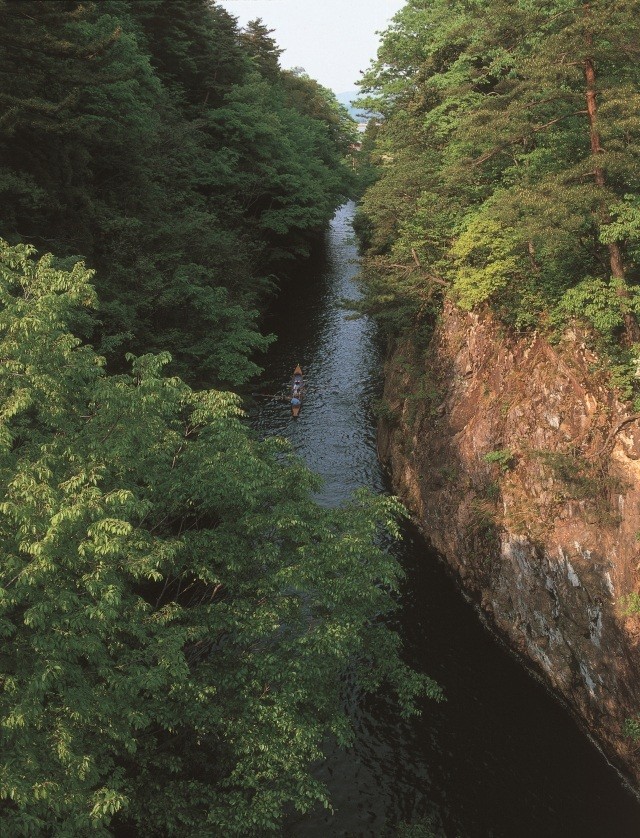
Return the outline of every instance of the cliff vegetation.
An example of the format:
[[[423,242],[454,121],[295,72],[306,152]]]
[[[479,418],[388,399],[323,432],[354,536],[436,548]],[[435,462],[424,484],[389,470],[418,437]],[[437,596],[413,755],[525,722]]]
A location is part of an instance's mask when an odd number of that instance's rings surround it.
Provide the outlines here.
[[[362,81],[363,105],[381,116],[370,122],[363,146],[363,196],[357,224],[364,255],[365,310],[377,317],[391,338],[385,395],[380,407],[382,453],[392,467],[395,485],[494,626],[544,676],[634,782],[640,783],[636,754],[640,684],[638,653],[638,516],[640,512],[639,438],[640,276],[640,24],[634,2],[486,2],[409,0],[383,35],[378,57]]]
[[[415,322],[434,322],[445,296],[466,311],[489,306],[506,326],[520,332],[536,329],[553,336],[575,318],[581,321],[610,361],[611,378],[626,398],[635,398],[640,274],[640,191],[638,25],[634,2],[487,2],[471,3],[410,0],[384,35],[377,59],[362,81],[365,105],[382,116],[371,124],[367,155],[377,179],[364,194],[358,227],[367,255],[368,307],[394,330],[415,329]]]

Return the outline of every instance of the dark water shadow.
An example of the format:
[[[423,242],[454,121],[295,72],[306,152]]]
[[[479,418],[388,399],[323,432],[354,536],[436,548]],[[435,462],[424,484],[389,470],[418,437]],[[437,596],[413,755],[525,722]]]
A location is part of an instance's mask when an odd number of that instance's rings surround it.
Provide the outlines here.
[[[354,747],[346,751],[327,745],[326,760],[315,771],[330,790],[334,814],[321,810],[288,821],[286,835],[304,837],[394,835],[396,824],[429,818],[435,834],[455,838],[634,838],[640,834],[640,806],[594,746],[582,735],[566,712],[482,626],[474,609],[464,600],[435,554],[411,525],[405,527],[403,541],[391,548],[407,573],[396,621],[403,638],[408,662],[442,683],[448,699],[443,705],[425,701],[421,717],[406,722],[399,717],[392,697],[383,693],[365,700],[352,693],[347,697],[356,734]],[[366,320],[351,320],[339,304],[342,298],[359,294],[353,282],[357,255],[349,226],[353,205],[346,205],[335,218],[324,257],[307,264],[302,275],[292,277],[266,324],[280,336],[268,354],[262,385],[275,387],[287,381],[295,363],[301,363],[311,387],[299,420],[292,420],[284,402],[261,402],[252,413],[252,423],[261,435],[285,435],[311,468],[326,481],[318,500],[328,505],[343,502],[358,485],[385,492],[387,483],[377,461],[372,406],[380,391],[381,357],[374,326]]]

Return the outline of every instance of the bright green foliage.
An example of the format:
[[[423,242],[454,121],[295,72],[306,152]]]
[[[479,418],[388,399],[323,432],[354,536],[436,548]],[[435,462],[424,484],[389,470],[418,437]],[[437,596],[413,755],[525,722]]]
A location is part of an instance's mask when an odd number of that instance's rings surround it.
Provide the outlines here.
[[[625,241],[630,256],[635,264],[640,263],[640,195],[625,195],[623,202],[617,204],[612,210],[613,219],[600,233],[600,241],[605,244],[615,241]]]
[[[360,221],[369,255],[365,276],[371,283],[371,309],[393,324],[389,309],[404,310],[412,299],[414,316],[401,318],[408,327],[416,317],[437,315],[437,300],[446,292],[464,309],[489,304],[508,323],[519,328],[566,325],[568,318],[579,317],[612,346],[622,338],[627,344],[635,340],[640,270],[640,132],[638,39],[640,26],[636,4],[627,0],[578,4],[557,0],[541,2],[490,0],[409,0],[383,37],[378,58],[362,82],[369,108],[383,114],[370,155],[379,176],[364,196]],[[414,292],[406,294],[408,275]]]
[[[628,615],[640,614],[640,594],[634,592],[624,597],[622,602],[625,614]]]
[[[80,255],[97,272],[98,316],[84,319],[82,330],[107,358],[111,369],[124,371],[126,353],[171,352],[171,370],[197,385],[239,384],[258,372],[254,357],[271,342],[257,330],[258,309],[291,256],[309,253],[309,239],[321,232],[350,187],[343,134],[336,127],[338,105],[328,91],[300,80],[293,97],[290,75],[279,70],[276,46],[259,22],[240,33],[232,16],[207,0],[102,0],[98,3],[50,0],[0,0],[0,234],[12,243],[27,241],[72,261]]]
[[[278,831],[285,804],[304,812],[327,796],[309,771],[328,733],[347,743],[350,733],[343,702],[348,682],[368,692],[385,683],[398,693],[407,713],[421,694],[439,695],[433,683],[408,671],[399,659],[399,639],[381,620],[390,607],[401,570],[377,544],[380,527],[394,531],[398,507],[393,500],[362,494],[341,510],[322,509],[309,498],[315,480],[278,439],[257,443],[242,422],[236,396],[214,390],[195,392],[179,379],[162,376],[168,355],[133,357],[131,373],[107,376],[102,359],[68,332],[77,308],[96,301],[83,264],[59,271],[50,255],[35,262],[29,247],[3,245],[0,254],[0,486],[0,633],[0,833],[10,835],[105,835],[126,824],[140,835],[261,835]]]
[[[456,270],[455,294],[462,307],[469,310],[488,299],[493,298],[517,276],[519,271],[518,244],[512,230],[503,228],[502,224],[496,219],[489,208],[486,212],[476,215],[456,240],[451,249],[451,254]]]
[[[503,473],[512,469],[515,461],[514,453],[509,449],[498,449],[486,453],[483,457],[484,461],[488,463],[497,465]]]
[[[624,730],[625,735],[636,741],[636,742],[640,740],[640,718],[631,718],[626,720]]]
[[[611,339],[622,327],[624,322],[623,317],[624,312],[628,310],[627,297],[621,297],[620,292],[623,286],[620,280],[613,279],[608,282],[598,278],[586,278],[574,287],[567,290],[561,299],[554,313],[561,323],[572,317],[577,318],[584,318],[593,325],[603,337]]]

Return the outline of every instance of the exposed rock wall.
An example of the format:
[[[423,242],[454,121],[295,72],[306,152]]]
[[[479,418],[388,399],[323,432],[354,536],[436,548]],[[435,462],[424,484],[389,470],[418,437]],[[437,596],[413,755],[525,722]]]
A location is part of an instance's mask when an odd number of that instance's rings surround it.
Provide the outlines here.
[[[624,720],[640,714],[640,619],[624,615],[624,597],[638,590],[640,511],[640,425],[616,399],[597,368],[597,359],[574,332],[567,334],[560,345],[552,346],[538,334],[517,341],[507,337],[490,314],[468,314],[448,305],[424,359],[409,344],[397,347],[388,360],[379,444],[381,456],[390,467],[397,492],[416,515],[428,537],[454,569],[467,593],[481,606],[491,624],[569,704],[609,756],[640,789],[639,747],[623,735]]]

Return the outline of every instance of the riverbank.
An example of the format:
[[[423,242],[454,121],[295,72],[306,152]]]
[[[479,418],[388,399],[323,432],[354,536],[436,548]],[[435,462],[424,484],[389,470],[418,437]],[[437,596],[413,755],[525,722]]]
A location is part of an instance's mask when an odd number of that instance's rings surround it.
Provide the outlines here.
[[[568,333],[563,344],[553,347],[537,334],[521,340],[509,339],[490,314],[467,314],[448,304],[428,351],[420,358],[409,341],[397,348],[388,362],[379,450],[392,471],[394,486],[417,516],[422,527],[450,565],[467,595],[481,608],[488,622],[568,705],[611,760],[637,788],[640,783],[635,744],[625,734],[625,721],[636,714],[640,705],[640,673],[637,649],[639,632],[638,618],[624,613],[624,596],[634,590],[638,555],[636,533],[640,501],[638,436],[631,425],[612,437],[627,415],[603,379],[592,374],[597,360],[575,333]]]
[[[413,526],[403,529],[403,541],[390,546],[407,573],[397,617],[407,660],[417,669],[436,678],[446,691],[447,701],[439,706],[426,701],[421,717],[404,721],[384,692],[364,705],[357,695],[346,692],[355,734],[353,747],[345,751],[327,742],[326,757],[315,771],[328,787],[334,813],[320,810],[301,819],[291,818],[286,834],[298,838],[395,835],[397,824],[430,819],[437,835],[461,838],[533,838],[602,837],[631,838],[637,834],[640,809],[605,761],[541,685],[533,681],[511,655],[484,630],[473,607],[463,599],[436,556]],[[367,487],[378,493],[390,489],[376,454],[376,425],[382,385],[383,354],[374,322],[364,318],[352,320],[340,304],[341,298],[359,295],[353,279],[359,267],[351,223],[354,208],[351,203],[338,212],[329,231],[324,252],[303,265],[271,311],[266,325],[279,336],[263,360],[265,393],[287,380],[296,362],[301,364],[311,387],[299,420],[293,421],[285,403],[264,401],[251,416],[258,434],[288,437],[295,452],[325,480],[317,496],[328,505],[344,502],[356,488]]]

